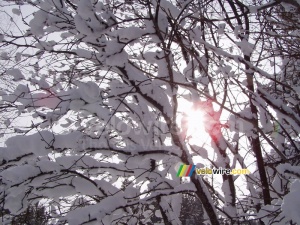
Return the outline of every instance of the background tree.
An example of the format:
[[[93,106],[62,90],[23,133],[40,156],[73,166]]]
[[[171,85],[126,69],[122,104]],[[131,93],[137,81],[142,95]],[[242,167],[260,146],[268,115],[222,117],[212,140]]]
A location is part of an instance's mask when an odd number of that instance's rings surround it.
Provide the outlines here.
[[[7,92],[13,92],[17,85],[5,71],[9,68],[15,66],[14,55],[15,57],[16,47],[12,46],[6,46],[1,48],[0,53],[0,92],[4,93]],[[1,141],[1,146],[4,145],[3,141],[14,134],[14,128],[18,127],[15,122],[18,120],[18,116],[13,109],[8,111],[4,104],[1,104],[0,113],[0,127],[2,140]],[[1,10],[0,15],[0,26],[1,34],[16,31],[18,27],[16,25],[14,21],[13,16],[9,15],[5,10]],[[4,7],[6,3],[0,2],[0,7]],[[10,124],[13,123],[13,125]]]
[[[37,204],[33,205],[28,206],[26,210],[20,214],[16,216],[11,216],[8,211],[5,215],[2,216],[4,224],[21,225],[43,225],[48,224],[49,221],[48,220],[49,218],[45,209],[46,208],[40,205]]]
[[[238,224],[250,223],[271,224],[300,223],[297,210],[299,183],[299,168],[298,164],[300,121],[298,109],[299,105],[298,50],[299,39],[298,16],[291,20],[286,16],[299,11],[298,3],[294,1],[231,1],[205,0],[179,1],[156,0],[110,1],[82,0],[44,1],[27,1],[33,13],[29,15],[21,6],[12,10],[14,14],[19,15],[25,28],[20,29],[21,33],[5,32],[1,35],[1,48],[16,47],[15,64],[5,67],[4,74],[11,76],[18,85],[14,90],[2,93],[2,109],[15,112],[25,118],[23,128],[15,131],[25,134],[9,138],[0,152],[1,162],[1,206],[14,214],[20,214],[31,204],[43,202],[52,218],[57,224],[130,224],[143,223],[150,214],[157,214],[165,224],[181,224],[180,213],[183,193],[191,193],[202,202],[204,213],[204,222]],[[182,164],[231,169],[236,168],[249,168],[253,174],[243,176],[221,175],[191,176],[190,182],[183,182],[176,176],[178,167]],[[195,111],[203,117],[203,122],[195,132],[191,131],[189,111]],[[206,134],[207,140],[201,140],[199,136]]]
[[[188,193],[184,193],[182,197],[182,201],[180,215],[180,221],[181,221],[183,225],[203,225],[204,218],[203,217],[204,213],[202,205],[200,200],[193,194]]]

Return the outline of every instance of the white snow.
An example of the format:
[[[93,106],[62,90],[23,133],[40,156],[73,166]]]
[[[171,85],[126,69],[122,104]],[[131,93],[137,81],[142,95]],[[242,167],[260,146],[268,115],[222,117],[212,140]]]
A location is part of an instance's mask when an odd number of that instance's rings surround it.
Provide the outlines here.
[[[75,51],[78,56],[81,57],[88,59],[92,58],[92,52],[89,50],[87,50],[79,48],[77,49],[75,50],[77,51]]]
[[[300,224],[300,194],[299,196],[300,188],[300,180],[297,179],[291,184],[290,191],[287,195],[284,196],[283,202],[281,208],[284,214],[287,218],[288,219],[292,220],[294,223],[299,224]]]
[[[127,27],[114,31],[116,32],[113,32],[114,35],[118,35],[120,41],[128,42],[128,41],[140,38],[140,37],[146,33],[146,30],[140,29],[142,28],[134,27]]]
[[[29,23],[29,24],[31,28],[31,32],[35,35],[39,37],[43,35],[44,33],[44,26],[48,18],[49,14],[48,15],[47,11],[46,11],[41,10],[34,13],[34,17]]]
[[[95,83],[90,81],[86,83],[80,82],[77,83],[78,87],[77,91],[82,99],[87,102],[89,103],[93,103],[98,101],[101,100],[99,96],[100,96],[100,89],[98,85]]]
[[[90,181],[81,177],[76,177],[72,180],[72,184],[75,186],[75,190],[80,193],[86,195],[101,195],[100,191],[99,190],[95,184],[94,184]]]
[[[118,66],[123,67],[128,60],[128,54],[124,51],[120,52],[122,53],[116,53],[108,57],[106,60],[107,65],[114,66]]]
[[[250,43],[245,39],[244,39],[240,42],[236,42],[237,45],[241,50],[243,54],[249,56],[251,55],[253,51],[255,46],[253,46],[255,45]]]
[[[21,16],[21,11],[19,9],[15,8],[13,8],[12,11],[14,14],[19,16],[20,14]]]
[[[160,3],[160,7],[163,12],[164,10],[164,13],[170,16],[175,19],[179,16],[180,12],[180,11],[177,7],[172,4],[172,2],[165,0],[161,0]]]
[[[2,53],[1,51],[0,58],[2,60],[9,60],[10,58],[9,54],[7,52],[3,51]]]

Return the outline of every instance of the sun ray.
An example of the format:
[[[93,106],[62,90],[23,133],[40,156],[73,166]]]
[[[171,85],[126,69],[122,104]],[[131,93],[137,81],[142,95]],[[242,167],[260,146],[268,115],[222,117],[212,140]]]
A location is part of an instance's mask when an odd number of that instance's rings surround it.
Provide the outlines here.
[[[206,131],[205,130],[205,123],[208,121],[205,121],[204,111],[200,109],[195,109],[191,103],[187,103],[182,107],[186,110],[182,110],[182,120],[181,127],[185,135],[185,139],[191,144],[195,144],[200,145],[207,141],[208,135]]]

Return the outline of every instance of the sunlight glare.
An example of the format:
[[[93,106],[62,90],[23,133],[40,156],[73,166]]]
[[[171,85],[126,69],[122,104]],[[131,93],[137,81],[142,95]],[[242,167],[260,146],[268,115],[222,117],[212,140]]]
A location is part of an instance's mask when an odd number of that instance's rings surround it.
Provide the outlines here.
[[[193,139],[194,138],[198,138],[202,136],[200,135],[204,135],[205,131],[204,119],[204,115],[202,111],[200,110],[196,110],[192,109],[187,113],[187,121],[188,129],[187,136]]]
[[[192,110],[188,113],[187,114],[188,122],[188,126],[189,130],[195,131],[196,130],[198,131],[203,130],[204,132],[204,123],[203,118],[204,120],[204,115],[202,111],[200,110]]]
[[[185,125],[186,127],[186,140],[191,144],[202,144],[207,141],[208,135],[206,131],[205,132],[205,127],[204,112],[199,109],[195,110],[192,103],[190,102],[182,101],[181,109],[182,115],[185,119],[184,127]]]

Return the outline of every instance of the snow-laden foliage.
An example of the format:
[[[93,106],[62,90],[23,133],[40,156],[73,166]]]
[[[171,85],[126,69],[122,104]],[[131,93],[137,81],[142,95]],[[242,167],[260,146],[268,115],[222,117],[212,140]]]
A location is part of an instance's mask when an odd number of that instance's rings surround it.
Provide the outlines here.
[[[16,51],[0,51],[0,59],[4,68],[1,76],[9,76],[16,85],[12,91],[1,87],[1,111],[14,113],[17,117],[7,119],[1,129],[3,135],[10,130],[16,134],[8,139],[0,150],[0,200],[4,224],[9,224],[13,215],[20,214],[37,202],[45,207],[49,224],[135,224],[139,223],[184,224],[181,211],[183,206],[182,196],[190,194],[203,205],[203,221],[212,224],[235,224],[253,221],[260,224],[300,224],[299,209],[300,174],[299,161],[300,142],[299,73],[299,13],[300,7],[298,1],[272,1],[138,0],[112,1],[82,0],[29,0],[24,5],[13,8],[7,7],[17,28],[10,31],[1,29],[0,44],[2,50],[12,46]],[[225,175],[211,175],[199,176],[194,173],[188,182],[176,176],[180,163],[200,167],[233,169],[238,168],[248,168],[252,174],[239,176]],[[204,124],[199,124],[199,130],[189,131],[188,115],[191,110],[200,110]]]

